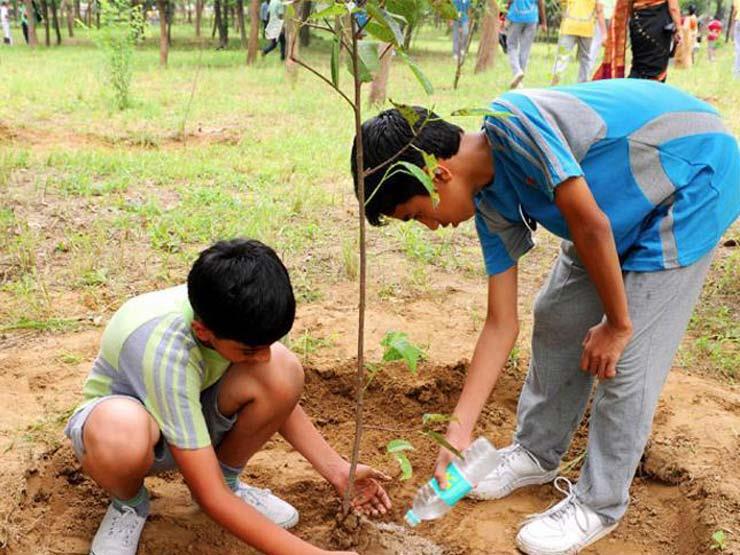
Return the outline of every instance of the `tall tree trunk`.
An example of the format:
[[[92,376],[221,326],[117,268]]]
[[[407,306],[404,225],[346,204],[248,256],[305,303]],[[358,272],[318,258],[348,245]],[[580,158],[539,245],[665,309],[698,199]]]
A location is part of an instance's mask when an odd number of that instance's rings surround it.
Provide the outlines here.
[[[167,0],[157,0],[157,6],[159,14],[160,30],[160,67],[167,67],[168,62],[169,44],[167,33],[167,19],[166,15],[167,11]]]
[[[100,30],[101,22],[101,6],[99,1],[95,0],[94,4],[95,8],[96,22],[96,28]]]
[[[298,38],[298,24],[295,18],[288,17],[286,12],[284,23],[284,29],[286,45],[286,52],[285,63],[288,76],[291,80],[297,79],[298,71],[298,65],[290,58],[299,56],[300,44]],[[302,14],[303,4],[308,0],[299,0],[295,6],[295,14]]]
[[[259,44],[260,20],[259,16],[260,0],[250,0],[250,29],[247,52],[247,65],[251,65],[256,61]]]
[[[393,52],[393,47],[388,44],[382,43],[379,46],[379,50],[382,55],[379,70],[372,82],[368,99],[369,106],[380,106],[384,104],[387,96],[387,85]]]
[[[54,29],[56,36],[56,44],[61,45],[62,40],[59,22],[57,6],[57,0],[48,0],[51,2],[51,6],[52,20]]]
[[[201,38],[201,29],[204,0],[196,0],[195,15],[195,29],[196,37]]]
[[[82,18],[81,11],[80,0],[74,0],[74,16],[75,20],[81,20]]]
[[[247,35],[245,26],[244,9],[244,0],[237,0],[237,4],[236,8],[237,12],[237,19],[240,33],[241,43],[242,48],[247,48]]]
[[[496,0],[489,0],[483,17],[482,26],[481,37],[478,49],[476,63],[474,73],[477,74],[493,67],[497,49],[499,29],[499,10]]]
[[[302,25],[300,29],[299,35],[300,45],[302,47],[308,47],[310,44],[310,28],[306,25]],[[306,22],[310,15],[312,7],[312,0],[305,0],[301,6],[301,11],[299,16],[302,23]]]
[[[67,18],[66,16],[67,23],[68,35],[70,38],[74,37],[74,6],[70,0],[65,0],[64,5],[66,12]]]
[[[41,10],[44,21],[45,39],[45,44],[48,48],[51,44],[50,35],[49,10],[49,9],[47,0],[40,0],[41,6]]]
[[[222,25],[223,35],[221,38],[223,48],[227,48],[228,44],[229,28],[229,9],[228,0],[223,0],[222,7]]]
[[[92,1],[90,0],[87,3],[84,19],[86,26],[89,27],[92,25]]]
[[[167,31],[167,35],[168,49],[172,44],[172,23],[175,16],[175,6],[172,0],[167,0],[166,5],[166,15]]]
[[[228,47],[228,8],[222,0],[215,0],[214,5],[214,12],[215,18],[214,23],[219,35],[219,50]]]

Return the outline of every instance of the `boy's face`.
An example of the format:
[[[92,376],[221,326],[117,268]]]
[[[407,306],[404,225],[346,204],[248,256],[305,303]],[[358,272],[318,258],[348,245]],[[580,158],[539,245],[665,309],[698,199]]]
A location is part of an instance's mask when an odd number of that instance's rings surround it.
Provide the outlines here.
[[[235,364],[248,364],[265,363],[270,361],[271,353],[270,345],[262,346],[251,346],[234,340],[218,338],[214,333],[201,322],[194,320],[192,324],[192,328],[196,336],[200,341],[220,354],[222,357]]]
[[[475,205],[471,195],[444,166],[439,167],[434,182],[440,200],[435,207],[431,197],[426,195],[419,195],[412,197],[404,203],[397,205],[391,217],[405,221],[416,220],[432,230],[450,225],[454,227],[474,216],[475,212]]]

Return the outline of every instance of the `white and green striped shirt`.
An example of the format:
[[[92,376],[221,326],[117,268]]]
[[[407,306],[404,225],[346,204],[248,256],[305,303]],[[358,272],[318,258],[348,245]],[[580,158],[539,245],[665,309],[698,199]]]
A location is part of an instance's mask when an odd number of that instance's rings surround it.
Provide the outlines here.
[[[195,449],[210,446],[210,439],[200,403],[200,393],[216,382],[224,374],[230,363],[215,351],[205,347],[194,338],[191,328],[193,312],[188,301],[186,285],[145,294],[127,301],[114,315],[104,331],[100,352],[84,385],[84,400],[82,406],[95,399],[112,394],[128,395],[139,399],[157,422],[164,437],[168,443],[182,449]]]

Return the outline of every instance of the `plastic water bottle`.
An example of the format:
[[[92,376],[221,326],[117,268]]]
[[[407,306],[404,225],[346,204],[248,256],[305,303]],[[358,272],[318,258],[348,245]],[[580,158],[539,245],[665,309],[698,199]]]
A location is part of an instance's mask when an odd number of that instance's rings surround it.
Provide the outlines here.
[[[423,520],[433,520],[439,518],[445,514],[495,468],[499,462],[500,456],[492,444],[485,437],[480,437],[462,452],[464,458],[455,460],[448,465],[446,472],[448,487],[444,490],[440,489],[437,479],[433,478],[419,490],[414,500],[412,508],[406,513],[405,518],[408,525],[412,527],[417,525]]]

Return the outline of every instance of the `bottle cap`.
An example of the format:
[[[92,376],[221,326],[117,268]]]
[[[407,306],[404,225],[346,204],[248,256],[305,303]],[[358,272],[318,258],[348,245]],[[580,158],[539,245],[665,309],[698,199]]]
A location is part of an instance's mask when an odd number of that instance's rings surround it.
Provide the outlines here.
[[[405,516],[405,520],[407,524],[411,527],[414,527],[418,525],[421,521],[413,511],[414,510],[408,510]]]

